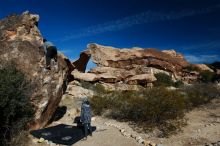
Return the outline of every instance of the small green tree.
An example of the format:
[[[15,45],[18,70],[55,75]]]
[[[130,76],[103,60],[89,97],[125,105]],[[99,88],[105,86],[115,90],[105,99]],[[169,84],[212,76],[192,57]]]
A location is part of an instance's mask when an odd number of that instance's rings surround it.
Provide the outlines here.
[[[155,86],[173,86],[174,84],[174,82],[173,82],[171,77],[168,75],[164,73],[159,73],[155,74],[155,76],[157,79],[156,83],[155,81]]]
[[[213,81],[215,77],[215,73],[214,72],[206,71],[202,71],[200,74],[201,80],[202,82],[207,83],[212,82]]]
[[[16,69],[15,65],[12,63],[6,63],[3,61],[1,61],[0,66],[0,120],[0,131],[1,129],[0,138],[0,145],[10,145],[10,140],[18,133],[22,130],[26,128],[27,123],[32,119],[34,112],[33,107],[30,102],[29,96],[28,96],[31,91],[30,90],[30,84],[28,84],[23,73]]]
[[[185,70],[190,72],[193,71],[199,71],[199,69],[192,65],[190,65],[184,68]]]

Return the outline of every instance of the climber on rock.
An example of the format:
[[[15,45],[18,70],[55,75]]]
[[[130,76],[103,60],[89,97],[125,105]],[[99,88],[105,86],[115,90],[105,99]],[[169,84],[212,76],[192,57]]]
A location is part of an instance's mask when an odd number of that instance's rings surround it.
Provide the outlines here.
[[[88,131],[89,129],[89,133],[91,137],[92,136],[91,121],[91,111],[90,104],[87,98],[85,98],[82,104],[81,109],[80,121],[83,123],[84,127],[85,140],[86,138],[87,140]]]
[[[43,39],[44,44],[43,46],[45,51],[46,61],[46,69],[51,70],[51,66],[50,68],[51,64],[51,59],[54,59],[55,62],[57,62],[57,50],[56,46],[52,43],[48,41],[45,39]]]

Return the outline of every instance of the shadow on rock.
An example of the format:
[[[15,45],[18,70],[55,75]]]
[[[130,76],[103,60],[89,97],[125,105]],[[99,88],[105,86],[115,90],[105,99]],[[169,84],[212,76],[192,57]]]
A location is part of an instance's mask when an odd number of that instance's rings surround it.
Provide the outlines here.
[[[76,126],[61,124],[53,127],[50,127],[38,130],[34,130],[30,132],[33,136],[39,139],[39,138],[43,138],[49,141],[52,141],[53,143],[65,145],[71,145],[75,143],[84,138],[84,133],[82,129],[82,128]],[[92,127],[92,131],[95,131],[96,129],[96,127]]]
[[[59,120],[66,114],[67,108],[66,106],[60,106],[62,107],[57,107],[57,108],[52,117],[50,121],[48,122],[49,124],[55,121],[58,121]]]

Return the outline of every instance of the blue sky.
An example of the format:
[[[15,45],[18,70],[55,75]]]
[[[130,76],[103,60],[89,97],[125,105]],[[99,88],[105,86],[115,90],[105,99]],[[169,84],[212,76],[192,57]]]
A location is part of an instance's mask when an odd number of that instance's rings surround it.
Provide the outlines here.
[[[85,50],[87,44],[94,42],[100,44],[122,48],[141,47],[145,48],[172,49],[185,55],[186,59],[193,63],[198,63],[220,61],[220,0],[2,0],[0,4],[0,18],[4,18],[6,16],[13,13],[17,13],[19,14],[28,9],[32,13],[36,13],[40,15],[39,27],[43,36],[54,43],[58,48],[62,52],[71,59],[74,60],[78,58],[81,51]],[[94,66],[90,61],[89,66]]]

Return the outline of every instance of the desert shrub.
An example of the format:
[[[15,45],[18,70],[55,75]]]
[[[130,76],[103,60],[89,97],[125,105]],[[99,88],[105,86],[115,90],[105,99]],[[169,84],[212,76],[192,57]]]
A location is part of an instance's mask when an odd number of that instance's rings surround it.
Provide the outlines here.
[[[102,84],[98,83],[97,82],[94,86],[93,90],[97,93],[101,93],[108,92]]]
[[[169,91],[164,88],[154,88],[152,89],[148,89],[140,91],[116,91],[106,92],[101,94],[95,95],[91,100],[91,104],[94,114],[102,115],[106,112],[108,113],[106,116],[120,120],[130,121],[134,123],[143,128],[143,130],[148,130],[156,126],[162,129],[170,129],[165,126],[174,127],[168,132],[175,131],[177,127],[174,122],[169,124],[165,124],[170,120],[176,120],[182,118],[184,115],[185,104],[183,96],[177,91]],[[163,135],[167,135],[168,130],[164,130]],[[160,125],[165,125],[163,126]]]
[[[85,81],[80,81],[81,86],[84,88],[95,91],[96,92],[105,92],[105,87],[101,84],[97,82],[98,83],[93,83]]]
[[[199,71],[199,69],[192,65],[188,65],[190,66],[188,66],[183,69],[189,72],[194,71]]]
[[[186,111],[188,111],[194,108],[207,103],[214,98],[220,97],[220,92],[216,86],[212,84],[200,84],[196,85],[188,86],[183,86],[178,90],[173,90],[175,91],[168,90],[164,87],[155,87],[151,89],[147,89],[136,91],[107,91],[101,90],[95,95],[91,99],[91,104],[94,114],[106,116],[110,118],[113,118],[118,120],[129,121],[139,127],[144,131],[153,129],[153,128],[157,127],[161,132],[160,136],[164,137],[176,132],[176,131],[180,130],[183,125],[185,125],[184,115]]]
[[[28,143],[32,141],[31,140],[29,136],[29,132],[27,131],[22,131],[20,132],[14,136],[10,143],[11,146],[30,146],[30,143]]]
[[[201,81],[205,83],[208,83],[213,81],[215,77],[215,73],[208,71],[203,71],[201,72],[200,73]]]
[[[168,75],[164,73],[158,73],[156,74],[155,75],[156,79],[157,77],[157,81],[153,84],[156,86],[173,86],[174,85],[174,81],[173,83],[171,76]]]
[[[0,144],[3,145],[10,145],[10,140],[20,132],[26,128],[27,123],[31,120],[34,113],[33,108],[31,104],[28,96],[31,91],[30,88],[30,84],[27,82],[23,73],[16,69],[15,65],[12,63],[8,63],[1,61],[0,66],[0,116],[1,114],[0,121],[0,128],[1,132],[0,137]]]
[[[92,83],[85,81],[80,81],[82,87],[88,89],[92,89],[93,85]]]
[[[220,92],[216,85],[209,83],[211,84],[198,84],[190,86],[185,86],[182,90],[185,94],[185,100],[187,109],[191,109],[207,103],[211,101],[211,100],[215,98],[220,97]]]
[[[182,81],[178,80],[179,81],[174,82],[174,87],[179,88],[185,85],[184,84]]]

